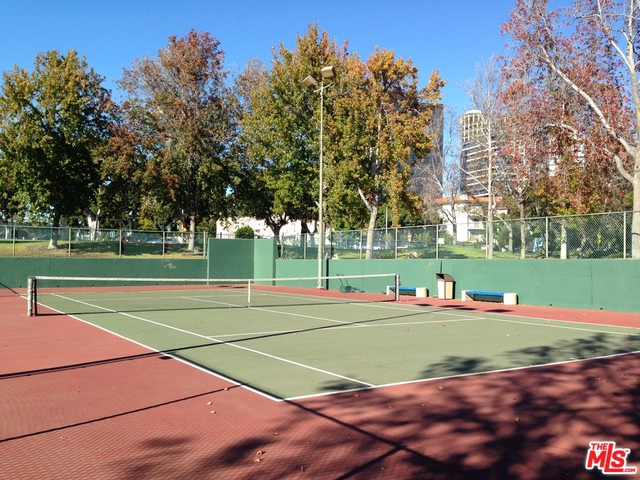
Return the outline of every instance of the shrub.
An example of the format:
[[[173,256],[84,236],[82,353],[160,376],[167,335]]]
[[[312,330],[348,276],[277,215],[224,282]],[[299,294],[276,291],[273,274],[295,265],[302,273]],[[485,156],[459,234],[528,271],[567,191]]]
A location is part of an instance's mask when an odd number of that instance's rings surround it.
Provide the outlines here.
[[[243,226],[239,228],[238,228],[235,233],[235,238],[248,239],[253,239],[255,238],[255,234],[253,229],[249,226]]]

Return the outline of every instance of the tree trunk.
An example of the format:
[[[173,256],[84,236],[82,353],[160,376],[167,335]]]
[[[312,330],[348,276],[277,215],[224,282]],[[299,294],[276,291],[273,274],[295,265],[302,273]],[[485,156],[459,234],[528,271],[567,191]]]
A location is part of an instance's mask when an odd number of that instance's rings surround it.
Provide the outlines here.
[[[99,222],[100,208],[96,214],[91,209],[87,209],[85,212],[90,233],[90,241],[96,241],[98,235],[99,229]]]
[[[368,229],[367,239],[366,254],[366,259],[373,259],[373,248],[375,224],[376,224],[378,209],[377,205],[370,204],[370,219]]]
[[[48,249],[58,249],[58,238],[60,223],[60,215],[54,214],[49,245],[48,244]]]
[[[193,252],[195,251],[195,247],[196,225],[196,217],[195,213],[191,213],[189,216],[190,223],[188,237],[188,251]]]

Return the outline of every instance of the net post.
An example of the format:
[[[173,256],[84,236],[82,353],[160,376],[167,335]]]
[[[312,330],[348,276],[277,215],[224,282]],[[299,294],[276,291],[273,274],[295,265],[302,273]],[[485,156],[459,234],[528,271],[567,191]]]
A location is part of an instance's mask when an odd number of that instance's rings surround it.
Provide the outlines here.
[[[28,287],[27,302],[27,315],[30,317],[34,315],[34,305],[36,304],[34,300],[35,295],[36,279],[35,277],[28,277],[28,281],[27,283]]]
[[[247,307],[250,308],[251,304],[251,280],[248,280],[248,292],[247,303]]]
[[[399,274],[395,274],[395,301],[399,301],[400,299],[400,276]]]

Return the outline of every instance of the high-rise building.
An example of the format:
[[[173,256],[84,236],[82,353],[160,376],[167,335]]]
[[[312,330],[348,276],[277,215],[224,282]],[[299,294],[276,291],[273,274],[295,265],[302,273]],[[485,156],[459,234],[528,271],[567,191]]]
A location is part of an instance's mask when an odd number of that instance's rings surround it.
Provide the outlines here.
[[[461,185],[461,193],[471,196],[488,196],[490,187],[488,175],[489,161],[489,150],[495,151],[497,146],[497,131],[495,124],[493,133],[489,128],[491,119],[486,119],[480,110],[469,110],[460,118],[461,146],[461,167],[463,171]],[[497,166],[494,162],[492,174],[496,173]]]

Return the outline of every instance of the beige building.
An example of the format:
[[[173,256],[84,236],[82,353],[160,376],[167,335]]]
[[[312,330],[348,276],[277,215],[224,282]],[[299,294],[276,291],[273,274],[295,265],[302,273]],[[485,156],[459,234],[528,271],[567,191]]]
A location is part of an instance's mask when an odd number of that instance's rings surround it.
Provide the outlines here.
[[[460,120],[461,144],[461,167],[463,171],[461,186],[461,193],[470,196],[487,196],[489,192],[489,150],[495,152],[499,146],[498,133],[493,125],[486,121],[481,111],[477,110],[470,110],[463,115]],[[494,158],[492,177],[496,180],[500,163]],[[493,126],[494,131],[490,130]]]

